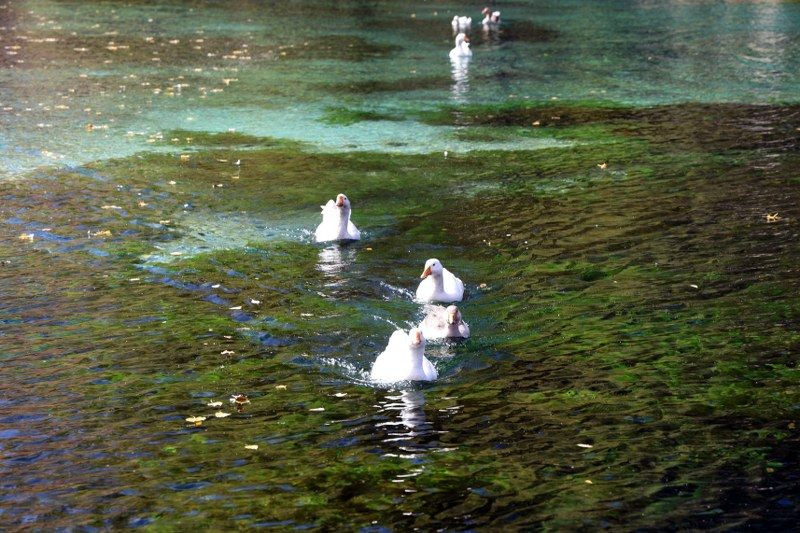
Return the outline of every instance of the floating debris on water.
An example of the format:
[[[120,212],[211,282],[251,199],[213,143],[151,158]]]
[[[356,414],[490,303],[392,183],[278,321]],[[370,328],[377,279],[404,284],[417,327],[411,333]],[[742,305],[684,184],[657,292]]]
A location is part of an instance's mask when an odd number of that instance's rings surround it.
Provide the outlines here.
[[[195,416],[193,417],[189,417],[185,419],[187,423],[188,422],[197,426],[200,426],[206,419],[206,417],[202,416]]]
[[[231,396],[230,401],[230,402],[235,404],[238,405],[242,405],[250,403],[250,401],[246,395],[242,394],[239,394]]]

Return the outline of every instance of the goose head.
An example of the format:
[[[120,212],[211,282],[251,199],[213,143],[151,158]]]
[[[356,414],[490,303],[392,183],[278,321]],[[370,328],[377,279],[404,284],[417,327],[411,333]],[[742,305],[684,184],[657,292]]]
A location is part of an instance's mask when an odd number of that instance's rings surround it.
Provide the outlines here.
[[[491,13],[491,11],[489,7],[484,7],[481,13],[483,15],[490,15]]]
[[[409,342],[409,346],[411,350],[415,352],[419,352],[424,351],[424,349],[426,342],[425,338],[420,329],[416,328],[410,329],[408,334]]]
[[[443,267],[441,263],[438,259],[432,258],[426,261],[424,269],[420,277],[424,279],[431,275],[436,276],[441,276],[443,272]]]
[[[447,317],[447,323],[450,325],[457,325],[461,323],[462,319],[460,311],[455,305],[451,305],[446,309]]]
[[[345,195],[340,193],[336,197],[336,207],[349,211],[350,209],[350,200]]]
[[[455,38],[455,47],[469,46],[469,39],[464,32],[458,34]]]

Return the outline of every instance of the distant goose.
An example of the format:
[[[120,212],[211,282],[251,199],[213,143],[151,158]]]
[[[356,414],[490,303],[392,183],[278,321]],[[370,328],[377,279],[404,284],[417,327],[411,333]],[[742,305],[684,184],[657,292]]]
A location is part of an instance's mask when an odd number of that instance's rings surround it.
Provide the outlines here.
[[[430,306],[426,316],[419,326],[425,338],[430,340],[448,338],[469,338],[470,334],[469,326],[463,320],[459,309],[455,305],[451,305],[446,308],[439,306]]]
[[[416,380],[423,381],[432,381],[438,378],[438,374],[434,366],[424,355],[424,351],[426,343],[422,333],[419,329],[413,328],[407,334],[401,330],[395,331],[390,338],[386,348],[376,359],[372,367],[370,375],[372,380],[380,382],[392,382]]]
[[[471,24],[472,20],[471,17],[463,16],[454,16],[452,22],[452,26],[454,33],[465,32],[469,31],[471,28]]]
[[[443,302],[447,303],[461,301],[463,297],[464,289],[463,282],[442,266],[441,262],[437,259],[433,258],[427,261],[421,276],[422,280],[417,288],[416,295],[417,300],[424,302]]]
[[[360,240],[360,232],[350,220],[351,208],[349,199],[343,194],[338,194],[335,202],[330,199],[326,205],[322,206],[322,221],[317,228],[315,232],[315,238],[317,242],[340,240]]]
[[[458,34],[455,38],[455,47],[450,51],[449,55],[451,59],[463,58],[472,56],[472,52],[469,47],[469,39],[463,32]]]
[[[489,7],[485,7],[482,11],[484,18],[482,21],[482,25],[498,25],[500,22],[500,11],[491,11]]]

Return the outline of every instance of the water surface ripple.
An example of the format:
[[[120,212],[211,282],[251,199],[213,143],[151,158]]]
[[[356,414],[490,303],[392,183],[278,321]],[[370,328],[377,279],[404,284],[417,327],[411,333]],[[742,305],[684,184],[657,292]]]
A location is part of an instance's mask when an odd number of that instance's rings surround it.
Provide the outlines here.
[[[34,0],[0,4],[0,173],[0,529],[247,528],[400,530],[792,528],[798,517],[799,342],[800,119],[797,2],[515,2],[499,5],[505,22],[496,33],[473,28],[473,60],[450,65],[452,14],[468,14],[463,5],[302,1],[266,6],[260,2],[133,3]],[[424,260],[435,256],[465,281],[467,296],[461,307],[474,337],[462,343],[431,343],[426,353],[439,370],[439,381],[379,387],[368,380],[369,367],[395,328],[408,328],[423,318],[412,297]],[[347,245],[312,243],[320,205],[339,192],[347,192],[365,240]]]

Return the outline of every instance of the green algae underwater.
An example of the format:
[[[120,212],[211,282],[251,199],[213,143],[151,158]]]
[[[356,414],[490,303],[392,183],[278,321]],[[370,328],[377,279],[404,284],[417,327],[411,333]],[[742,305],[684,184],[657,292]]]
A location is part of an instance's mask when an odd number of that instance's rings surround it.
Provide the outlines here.
[[[4,296],[4,375],[13,389],[5,408],[33,443],[5,448],[5,471],[26,488],[25,512],[46,515],[48,527],[125,524],[144,519],[153,528],[247,527],[260,523],[330,527],[469,528],[484,526],[742,526],[793,518],[786,501],[796,496],[796,420],[799,403],[797,271],[798,161],[796,127],[781,129],[788,117],[800,124],[798,109],[760,109],[762,117],[781,117],[769,134],[734,147],[724,142],[693,151],[658,134],[641,117],[658,112],[626,110],[624,120],[580,105],[559,134],[580,140],[588,127],[602,140],[549,150],[419,155],[311,152],[301,145],[267,139],[194,133],[188,159],[177,154],[147,154],[86,165],[82,171],[44,171],[0,185],[6,213],[14,205],[13,223],[4,225],[4,276],[18,280]],[[434,255],[465,278],[470,295],[461,306],[476,335],[465,343],[429,350],[443,376],[439,383],[386,391],[369,386],[364,373],[392,330],[422,318],[410,298],[422,259]],[[365,241],[347,246],[322,246],[279,225],[289,219],[313,229],[319,190],[333,190],[345,180]],[[263,229],[240,243],[213,236],[231,220]],[[674,109],[695,135],[707,110]],[[87,512],[80,516],[51,508],[54,499]],[[740,110],[726,106],[713,111],[735,123]],[[245,393],[251,401],[239,410],[227,399]],[[551,110],[534,105],[514,111],[522,116]],[[209,417],[198,427],[184,420],[195,415]],[[42,424],[59,433],[44,439]],[[227,163],[240,159],[238,175]]]
[[[248,54],[286,58],[282,74],[299,85],[263,84],[265,73],[223,72],[243,88],[218,105],[224,114],[241,102],[270,108],[311,100],[322,131],[412,132],[365,145],[357,134],[344,147],[244,128],[234,131],[150,115],[160,131],[132,149],[109,144],[116,126],[94,110],[112,108],[100,97],[119,81],[100,69],[111,52],[125,52],[126,67],[152,62],[144,40],[118,35],[64,36],[98,85],[86,85],[97,129],[78,128],[86,160],[26,166],[29,153],[3,151],[22,170],[0,181],[0,248],[3,297],[0,303],[0,529],[92,530],[136,527],[154,531],[264,528],[342,530],[734,529],[795,527],[798,515],[798,414],[800,410],[798,225],[800,208],[800,107],[790,97],[770,102],[633,102],[625,98],[508,98],[460,102],[427,93],[452,88],[450,75],[432,70],[385,79],[368,66],[409,53],[401,40],[383,36],[390,27],[432,46],[450,40],[427,24],[439,3],[412,19],[386,3],[291,3],[280,7],[276,28],[316,10],[330,17],[367,16],[380,35],[307,35],[292,49],[252,42]],[[423,317],[411,298],[425,260],[435,256],[466,283],[467,296],[460,306],[474,336],[465,342],[427,346],[441,378],[435,382],[378,388],[367,379],[370,365],[396,327],[409,328]],[[320,205],[340,191],[348,194],[363,241],[346,245],[312,243]],[[515,46],[546,46],[553,55],[570,39],[570,19],[509,20],[505,42]],[[186,65],[241,44],[233,38],[203,33],[203,52],[171,50],[174,28],[156,38],[161,63]],[[365,65],[362,71],[299,79],[314,61]],[[475,92],[489,91],[523,76],[518,72],[480,73],[471,76]],[[98,6],[154,16],[150,3],[96,2]],[[79,66],[58,55],[51,62],[77,81]],[[203,2],[195,15],[167,2],[158,14],[204,17]],[[171,84],[170,102],[178,100],[189,75]],[[242,3],[243,17],[258,17],[259,3]],[[31,56],[48,56],[47,41],[29,43],[35,48]],[[377,106],[373,98],[395,92],[391,105]],[[33,11],[73,5],[32,3]],[[474,39],[478,63],[483,40]]]

